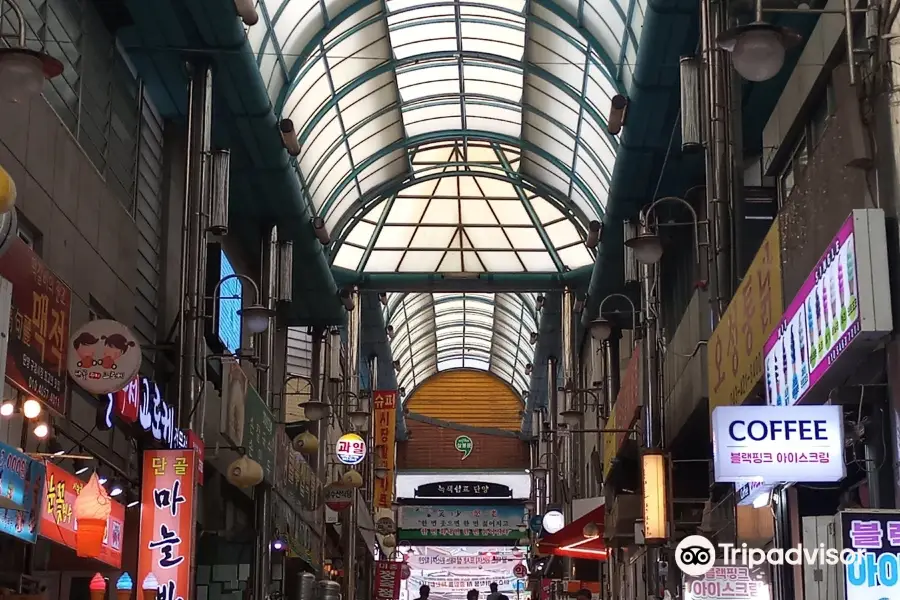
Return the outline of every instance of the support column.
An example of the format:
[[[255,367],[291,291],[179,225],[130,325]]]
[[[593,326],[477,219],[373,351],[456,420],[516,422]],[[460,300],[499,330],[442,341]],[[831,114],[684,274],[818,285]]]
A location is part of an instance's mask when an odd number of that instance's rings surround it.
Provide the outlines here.
[[[559,472],[560,461],[558,445],[558,362],[556,357],[549,357],[547,366],[548,406],[548,415],[547,447],[545,451],[548,470],[547,495],[548,504],[558,505],[560,501],[559,486],[560,470]]]
[[[353,308],[350,312],[348,320],[347,369],[348,389],[352,395],[347,401],[352,401],[353,395],[358,399],[360,392],[360,382],[359,378],[360,364],[360,341],[361,309],[358,289],[354,288],[351,293]],[[345,531],[344,566],[345,576],[343,596],[343,600],[356,600],[357,570],[358,506],[359,495],[357,490],[353,495],[353,501],[350,508],[347,512],[348,517]]]
[[[656,275],[656,267],[652,265],[642,265],[642,288],[645,319],[645,327],[642,350],[643,370],[643,418],[644,432],[643,448],[653,449],[662,447],[661,402],[659,390],[659,374],[657,352],[658,323],[657,318],[657,301],[654,283]],[[660,598],[659,562],[660,548],[653,546],[647,546],[645,555],[647,592],[649,598]]]
[[[312,332],[310,392],[310,400],[322,401],[324,392],[323,377],[329,370],[322,359],[328,355],[323,350],[323,342],[326,332],[325,328],[314,328]],[[319,443],[314,466],[316,476],[323,486],[329,483],[327,477],[328,419],[327,415],[315,423],[315,434]],[[325,520],[326,508],[324,502],[320,502],[317,510],[322,528],[318,542],[319,564],[318,579],[326,579],[324,569],[326,550],[326,527]]]
[[[207,159],[211,148],[212,104],[212,71],[208,62],[198,61],[188,65],[190,71],[189,94],[189,106],[185,168],[186,181],[182,221],[182,262],[180,274],[178,332],[179,354],[178,417],[181,428],[190,428],[202,435],[202,409],[195,405],[202,400],[198,394],[200,382],[196,374],[198,356],[201,342],[204,349],[202,315],[205,304],[206,252],[205,201]],[[196,556],[196,538],[190,548],[191,557],[190,590],[195,589],[197,563]],[[194,496],[194,515],[198,514],[201,495],[195,483]]]

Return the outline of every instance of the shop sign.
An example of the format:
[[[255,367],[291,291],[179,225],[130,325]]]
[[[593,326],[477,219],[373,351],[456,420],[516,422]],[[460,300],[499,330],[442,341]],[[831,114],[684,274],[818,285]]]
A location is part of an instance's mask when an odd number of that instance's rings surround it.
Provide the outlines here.
[[[635,345],[627,365],[625,374],[622,378],[616,400],[617,409],[613,428],[620,429],[628,429],[633,426],[639,415],[641,407],[641,394],[642,354],[640,345]],[[615,452],[619,451],[629,434],[622,432],[614,433],[615,439]]]
[[[86,323],[71,336],[67,349],[67,370],[72,379],[87,392],[97,395],[115,392],[124,388],[138,373],[142,361],[141,348],[132,332],[119,322],[107,319],[98,319]]]
[[[143,455],[142,503],[137,581],[143,582],[151,572],[159,583],[158,598],[169,600],[186,600],[194,596],[190,591],[192,560],[191,552],[195,526],[194,511],[194,490],[196,467],[196,456],[193,450],[147,450]]]
[[[712,426],[715,478],[717,482],[736,482],[757,481],[767,484],[779,484],[791,482],[830,482],[842,480],[847,475],[844,459],[843,410],[837,405],[782,407],[758,406],[726,406],[715,408],[712,417]]]
[[[335,450],[336,456],[341,463],[348,465],[355,465],[363,461],[366,455],[366,445],[363,439],[358,435],[354,433],[348,433],[340,437],[337,441]]]
[[[779,222],[777,218],[769,231],[708,343],[708,384],[710,413],[715,407],[741,404],[760,381],[763,373],[763,351],[766,342],[782,315],[783,301]]]
[[[262,465],[265,481],[274,484],[275,468],[275,420],[270,410],[257,391],[249,382],[245,372],[238,361],[229,360],[223,362],[222,406],[220,416],[220,429],[226,439],[234,445],[244,447],[249,458]]]
[[[379,560],[376,563],[374,589],[374,595],[377,600],[394,600],[399,598],[401,582],[401,567],[403,563],[394,561]]]
[[[133,377],[122,389],[106,394],[106,410],[101,412],[102,419],[97,428],[108,430],[114,426],[113,416],[117,417],[124,422],[130,424],[136,423],[140,417],[141,407],[142,386],[141,377]]]
[[[833,386],[827,379],[846,377],[846,368],[855,368],[859,357],[873,349],[893,328],[889,285],[885,220],[882,209],[859,209],[852,212],[790,304],[779,324],[765,344],[765,381],[768,404],[776,406],[786,406],[798,403],[818,384],[824,381],[823,388]],[[834,365],[841,363],[843,368]]]
[[[0,508],[0,532],[28,543],[35,543],[38,534],[42,497],[46,473],[44,463],[33,459],[5,444],[0,443],[0,488],[3,492],[4,505],[12,505],[19,508]]]
[[[522,537],[518,529],[525,521],[526,515],[523,507],[517,506],[401,506],[399,512],[400,540],[505,540]]]
[[[340,512],[350,507],[352,503],[354,495],[354,489],[349,487],[340,485],[336,483],[332,483],[324,487],[324,498],[326,506],[331,510],[336,512]]]
[[[158,385],[149,378],[141,376],[130,381],[123,390],[106,394],[106,408],[98,413],[98,429],[105,430],[113,429],[115,416],[127,423],[134,423],[155,440],[169,449],[182,449],[188,447],[186,432],[178,428],[175,407],[163,398]]]
[[[410,577],[409,584],[414,590],[423,585],[428,585],[432,590],[458,590],[462,596],[468,589],[483,589],[496,582],[501,591],[511,591],[516,588],[517,579],[513,576],[500,576],[474,575],[470,573],[459,573],[447,572],[439,574],[429,574],[424,577]],[[443,594],[446,595],[457,596],[457,594]]]
[[[900,511],[892,510],[867,511],[862,509],[839,512],[835,517],[840,550],[854,550],[860,552],[853,556],[853,562],[844,567],[843,580],[844,589],[843,600],[895,599],[900,596]]]
[[[769,484],[764,484],[758,481],[749,481],[742,483],[734,483],[736,503],[740,506],[753,506],[758,499],[763,496],[768,497],[771,493],[774,486]]]
[[[459,555],[452,556],[443,554],[427,555],[411,554],[408,559],[413,568],[425,570],[445,570],[451,567],[475,568],[482,569],[487,566],[502,567],[513,563],[510,557],[494,553]],[[494,572],[498,569],[490,569]]]
[[[522,579],[527,576],[527,569],[525,565],[521,563],[515,565],[513,569],[513,573],[517,578]]]
[[[394,498],[396,424],[397,390],[376,390],[373,395],[374,423],[374,440],[376,465],[386,468],[386,474],[384,478],[376,478],[374,496],[375,508],[391,508]]]
[[[510,487],[504,485],[484,482],[470,481],[451,481],[453,482],[435,483],[426,484],[416,487],[414,493],[415,497],[422,498],[508,498],[512,498],[512,491]]]
[[[46,478],[41,513],[40,536],[75,550],[77,546],[76,520],[73,513],[75,501],[85,484],[82,480],[54,464],[46,462]],[[117,569],[121,568],[125,521],[125,506],[118,502],[111,500],[111,513],[107,523],[106,533],[100,553],[96,559]]]
[[[613,461],[617,454],[617,435],[613,433],[608,433],[604,434],[599,434],[601,439],[602,447],[602,471],[604,479],[607,477],[612,466]],[[614,425],[617,421],[617,414],[616,405],[612,405],[607,422]]]
[[[725,565],[723,561],[717,561],[707,573],[698,577],[682,574],[684,600],[770,600],[772,592],[767,570],[768,566],[764,565],[752,568],[740,565]]]
[[[471,437],[466,435],[456,437],[454,445],[456,450],[462,454],[460,461],[464,460],[470,456],[474,448],[474,443]]]
[[[6,252],[0,256],[0,275],[12,283],[12,304],[6,368],[6,377],[18,388],[27,394],[39,399],[59,414],[66,415],[66,355],[69,327],[71,292],[67,285],[53,273],[21,239],[15,239]]]
[[[279,426],[277,431],[275,487],[286,501],[297,510],[311,514],[318,506],[322,485],[312,468],[301,454],[293,450],[290,439],[285,431],[283,426]],[[314,519],[315,515],[309,514],[310,518]]]

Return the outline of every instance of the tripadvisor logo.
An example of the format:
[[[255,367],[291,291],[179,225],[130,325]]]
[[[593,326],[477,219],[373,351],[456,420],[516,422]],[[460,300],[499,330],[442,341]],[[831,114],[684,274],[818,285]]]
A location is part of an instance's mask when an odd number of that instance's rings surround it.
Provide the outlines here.
[[[826,548],[824,544],[813,547],[796,546],[785,549],[775,548],[767,550],[749,547],[745,543],[740,546],[723,543],[715,545],[704,536],[694,535],[684,538],[677,546],[675,552],[675,561],[681,571],[688,576],[697,577],[703,576],[715,565],[718,554],[722,565],[729,566],[742,565],[752,569],[766,563],[773,565],[801,565],[806,564],[819,566],[848,565],[856,564],[864,551],[845,549]]]

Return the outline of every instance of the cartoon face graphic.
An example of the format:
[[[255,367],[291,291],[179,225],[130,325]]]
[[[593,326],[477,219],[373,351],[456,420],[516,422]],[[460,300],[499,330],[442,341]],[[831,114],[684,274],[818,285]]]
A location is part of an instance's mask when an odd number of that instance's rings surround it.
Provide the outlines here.
[[[95,353],[95,348],[100,340],[88,332],[84,332],[77,337],[73,342],[73,347],[79,358],[77,366],[86,369],[91,368],[95,363],[94,357]]]
[[[134,341],[128,341],[122,334],[115,334],[103,337],[104,341],[103,357],[101,361],[104,368],[113,370],[117,369],[117,362],[130,348],[135,346]]]

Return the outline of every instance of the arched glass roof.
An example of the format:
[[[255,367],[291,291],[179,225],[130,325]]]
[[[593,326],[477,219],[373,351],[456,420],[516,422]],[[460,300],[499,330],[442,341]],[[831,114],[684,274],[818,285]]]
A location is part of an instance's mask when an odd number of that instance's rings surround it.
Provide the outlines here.
[[[516,171],[522,180],[556,192],[589,220],[602,215],[618,142],[606,132],[605,118],[612,96],[629,88],[646,0],[494,0],[490,2],[459,0],[259,0],[262,21],[247,33],[277,113],[293,120],[301,147],[296,169],[318,215],[324,217],[333,239],[340,239],[347,219],[416,178],[410,156],[423,143],[450,139],[463,141],[463,158],[467,159],[467,141],[483,140],[517,146],[520,158]]]
[[[374,204],[347,224],[347,234],[337,243],[333,253],[335,266],[366,272],[559,272],[591,264],[594,258],[584,245],[583,223],[567,205],[566,201],[542,195],[516,178],[521,158],[516,148],[494,144],[457,141],[421,146],[410,156],[417,181]]]
[[[516,390],[527,390],[529,378],[525,374],[525,365],[533,359],[533,347],[530,341],[531,333],[538,329],[534,294],[433,293],[389,294],[385,319],[393,328],[392,354],[400,363],[397,386],[406,388],[408,395],[430,376],[440,371],[464,367],[490,371],[510,384]]]

